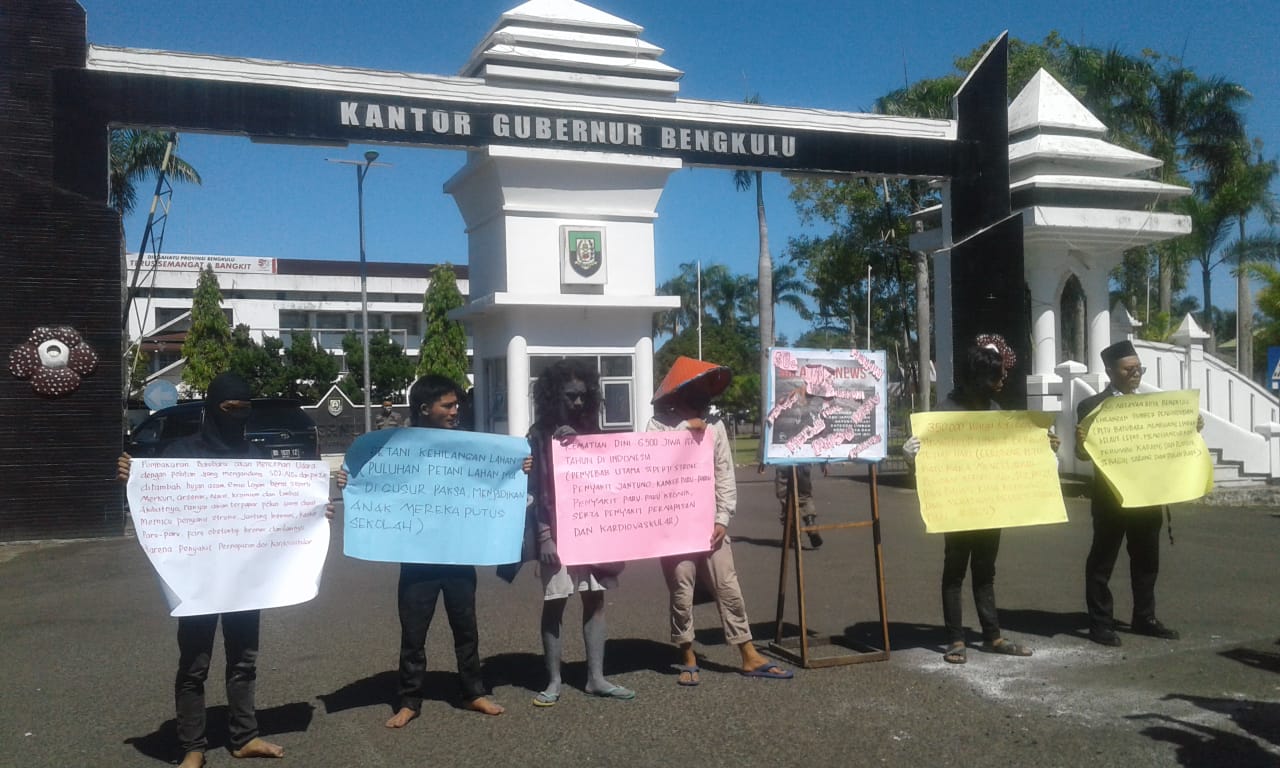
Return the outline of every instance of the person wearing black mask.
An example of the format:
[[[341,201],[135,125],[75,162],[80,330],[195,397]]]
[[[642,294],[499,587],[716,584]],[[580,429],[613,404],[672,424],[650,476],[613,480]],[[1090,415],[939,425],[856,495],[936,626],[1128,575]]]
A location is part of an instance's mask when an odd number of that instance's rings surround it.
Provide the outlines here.
[[[283,748],[259,737],[254,700],[259,637],[260,611],[250,610],[227,613],[179,617],[177,637],[180,657],[175,683],[177,733],[184,756],[179,768],[199,768],[205,764],[204,754],[207,748],[204,684],[208,674],[217,626],[221,619],[226,657],[226,693],[229,716],[228,728],[232,755],[238,758],[262,757],[283,758]],[[207,390],[203,419],[198,431],[167,446],[160,457],[172,459],[270,459],[265,450],[246,440],[244,432],[251,408],[250,385],[236,373],[223,373],[213,379]],[[118,463],[117,479],[127,482],[131,457],[123,453]]]

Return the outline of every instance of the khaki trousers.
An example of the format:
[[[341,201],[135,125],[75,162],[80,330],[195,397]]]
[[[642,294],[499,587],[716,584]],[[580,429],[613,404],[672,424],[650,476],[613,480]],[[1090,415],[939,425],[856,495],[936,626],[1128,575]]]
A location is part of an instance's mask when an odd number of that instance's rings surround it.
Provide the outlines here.
[[[726,643],[737,646],[752,639],[749,623],[728,536],[714,552],[661,558],[661,566],[669,588],[672,642],[678,644],[690,643],[694,640],[693,613],[695,583],[700,570],[710,587],[719,610]]]

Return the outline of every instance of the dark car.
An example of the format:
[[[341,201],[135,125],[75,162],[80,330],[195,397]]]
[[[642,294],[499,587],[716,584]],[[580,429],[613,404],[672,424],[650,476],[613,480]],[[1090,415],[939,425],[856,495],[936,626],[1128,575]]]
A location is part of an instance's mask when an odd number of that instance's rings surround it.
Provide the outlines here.
[[[246,427],[246,436],[249,441],[266,449],[272,459],[316,460],[320,458],[317,430],[314,422],[296,400],[273,398],[252,399],[252,407]],[[204,401],[189,401],[157,411],[145,419],[129,433],[126,443],[126,451],[135,458],[158,457],[169,443],[179,438],[193,434],[199,429],[204,411]]]

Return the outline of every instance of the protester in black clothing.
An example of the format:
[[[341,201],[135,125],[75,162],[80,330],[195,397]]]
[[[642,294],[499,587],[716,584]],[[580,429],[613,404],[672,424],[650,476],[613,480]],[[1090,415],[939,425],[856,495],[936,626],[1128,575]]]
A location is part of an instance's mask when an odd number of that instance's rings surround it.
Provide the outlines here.
[[[260,615],[258,609],[228,613],[179,617],[177,636],[180,658],[175,684],[175,700],[178,738],[184,755],[180,768],[199,768],[205,764],[204,754],[207,749],[204,685],[208,675],[216,630],[221,619],[226,658],[226,693],[229,716],[228,731],[234,757],[283,757],[283,748],[259,737],[255,706],[256,660],[258,654]],[[174,441],[163,451],[162,459],[269,459],[264,449],[245,440],[244,430],[252,406],[250,385],[236,373],[223,373],[212,380],[207,391],[202,423],[196,434]],[[117,479],[127,482],[131,461],[127,453],[118,462]]]
[[[1031,656],[1032,649],[1002,638],[994,594],[995,565],[999,550],[1001,529],[944,532],[945,549],[941,586],[944,621],[948,638],[944,661],[961,665],[967,661],[961,594],[966,568],[971,571],[973,595],[986,650],[993,653],[1015,656]],[[938,407],[938,411],[979,411],[1000,410],[993,397],[1002,389],[1009,370],[1016,362],[1016,357],[1002,337],[995,335],[982,335],[968,348],[958,368],[959,385]],[[920,449],[920,438],[912,436],[904,446],[904,453],[911,463]],[[1051,449],[1057,450],[1058,438],[1050,434]]]
[[[1159,621],[1155,614],[1155,588],[1159,567],[1159,536],[1162,524],[1162,506],[1122,508],[1118,499],[1098,471],[1093,474],[1091,509],[1093,524],[1093,541],[1086,561],[1085,578],[1086,605],[1090,621],[1089,638],[1095,642],[1112,647],[1121,645],[1113,615],[1113,599],[1109,584],[1122,542],[1126,541],[1129,554],[1133,603],[1131,630],[1136,633],[1169,640],[1178,639],[1179,634]],[[1145,370],[1132,343],[1126,340],[1109,346],[1100,353],[1110,382],[1105,389],[1080,403],[1077,408],[1077,422],[1081,421],[1108,398],[1134,394],[1139,387]],[[1083,447],[1086,433],[1081,426],[1076,427],[1076,457],[1082,461],[1090,460]]]

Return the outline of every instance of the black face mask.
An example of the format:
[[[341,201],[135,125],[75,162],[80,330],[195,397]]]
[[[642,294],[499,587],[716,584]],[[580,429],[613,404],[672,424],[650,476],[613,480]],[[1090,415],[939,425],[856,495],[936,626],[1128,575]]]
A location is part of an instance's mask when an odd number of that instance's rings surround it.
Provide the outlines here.
[[[239,375],[232,373],[225,373],[218,376],[211,382],[206,394],[205,407],[205,422],[211,424],[220,439],[228,446],[235,446],[244,442],[244,430],[251,411],[247,408],[223,411],[220,406],[225,401],[241,400],[246,402],[251,400],[251,390],[249,384]]]

